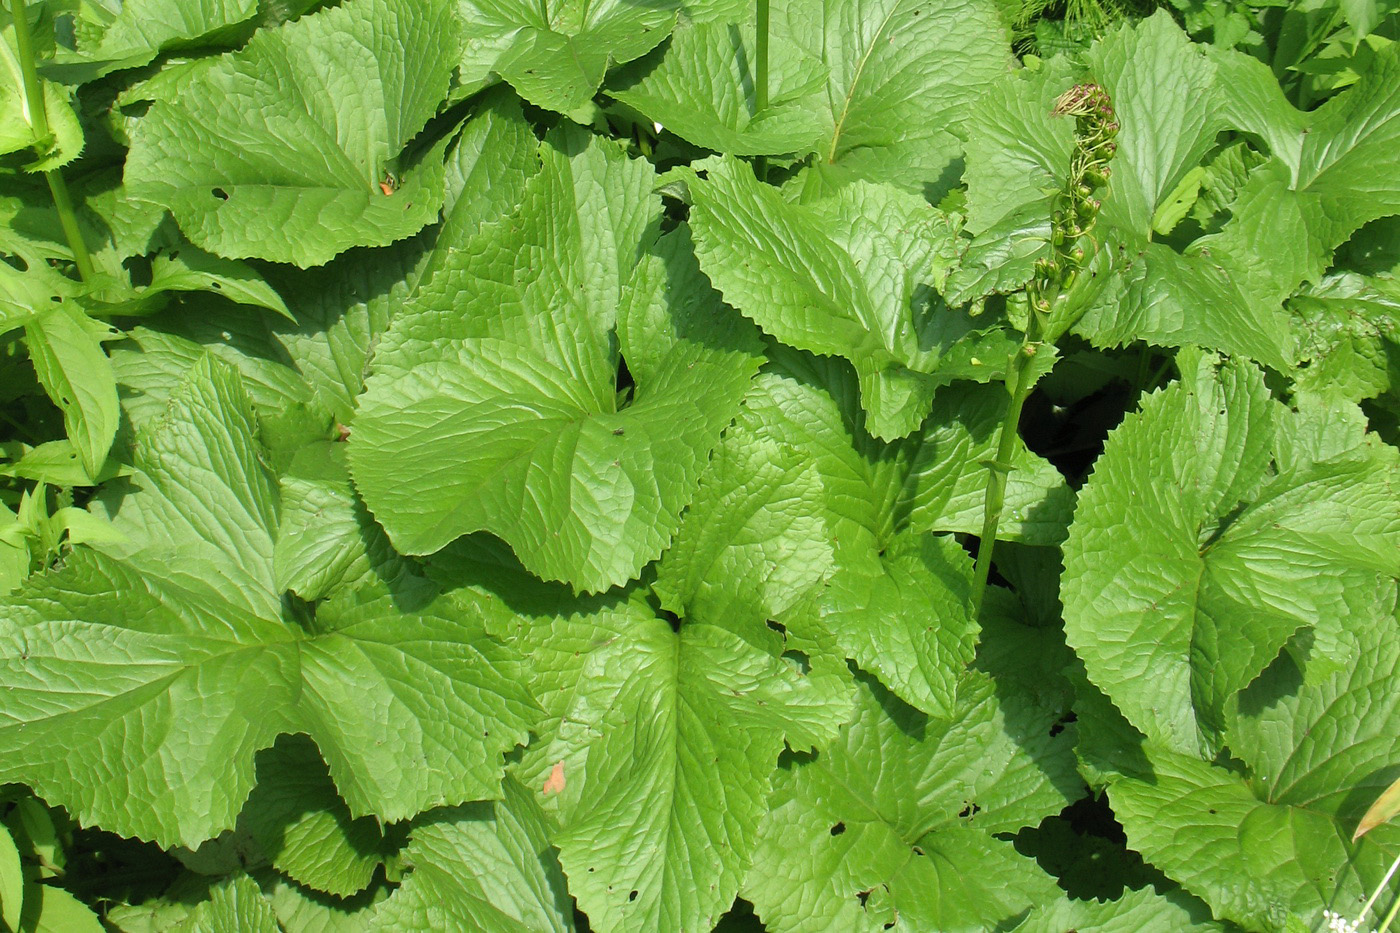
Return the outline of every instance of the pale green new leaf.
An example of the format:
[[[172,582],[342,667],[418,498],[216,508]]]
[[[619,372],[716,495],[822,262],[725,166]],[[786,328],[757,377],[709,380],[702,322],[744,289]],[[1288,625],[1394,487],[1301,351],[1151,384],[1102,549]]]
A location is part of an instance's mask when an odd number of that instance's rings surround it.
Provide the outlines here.
[[[810,150],[824,131],[813,93],[826,85],[826,72],[821,62],[781,35],[770,35],[769,107],[757,113],[754,97],[754,30],[751,22],[742,25],[716,22],[696,23],[686,20],[677,25],[668,45],[624,70],[614,78],[607,93],[664,126],[666,130],[698,146],[733,155],[800,153]]]
[[[1107,694],[1130,722],[1162,747],[1192,756],[1218,744],[1228,701],[1261,673],[1299,629],[1311,630],[1331,664],[1351,660],[1337,641],[1340,630],[1384,625],[1400,574],[1400,502],[1394,495],[1400,464],[1395,450],[1362,435],[1360,414],[1345,403],[1300,399],[1301,411],[1289,412],[1270,399],[1259,370],[1244,362],[1228,362],[1216,373],[1217,360],[1199,356],[1183,365],[1183,381],[1155,394],[1111,436],[1084,492],[1065,548],[1064,601],[1067,638],[1085,664],[1089,679]]]
[[[500,754],[525,738],[535,706],[519,685],[516,656],[485,635],[479,620],[420,598],[322,606],[311,630],[283,618],[273,581],[272,543],[276,528],[276,489],[255,436],[253,417],[234,370],[205,358],[171,399],[165,419],[139,438],[136,475],[125,488],[110,486],[106,504],[125,540],[98,553],[75,549],[64,570],[32,578],[1,615],[0,636],[6,643],[0,679],[9,700],[0,723],[0,739],[10,751],[0,766],[2,779],[23,781],[82,820],[130,836],[192,846],[231,826],[253,784],[253,755],[283,733],[305,733],[315,740],[352,815],[400,819],[438,804],[491,796],[499,785]]]
[[[101,342],[108,328],[89,318],[76,304],[64,302],[27,325],[25,329],[30,358],[40,382],[49,396],[62,411],[66,432],[89,476],[96,476],[101,472],[116,433],[120,416],[115,373]]]
[[[933,3],[922,0],[794,0],[774,9],[775,33],[786,37],[829,70],[825,88],[816,96],[824,125],[817,159],[862,178],[890,183],[935,200],[956,184],[962,145],[960,137],[971,106],[992,79],[1010,68],[1006,35],[995,4],[986,0],[955,0]]]
[[[566,114],[586,104],[598,89],[610,65],[628,62],[651,51],[669,35],[683,5],[675,0],[641,4],[618,0],[547,0],[455,0],[466,39],[459,80],[469,88],[484,85],[493,71],[506,79],[527,101]]]
[[[401,552],[430,554],[465,533],[486,529],[508,541],[526,567],[543,578],[567,581],[578,590],[598,591],[629,580],[667,545],[709,456],[757,367],[757,342],[748,324],[724,307],[695,266],[683,232],[651,239],[661,202],[650,192],[653,175],[647,164],[628,160],[613,145],[562,133],[542,148],[544,168],[529,181],[520,211],[457,246],[394,322],[379,345],[350,443],[352,473],[362,497]],[[617,392],[619,353],[636,383],[630,402]]]
[[[985,931],[1056,895],[1053,880],[994,834],[1032,825],[1063,807],[1078,788],[1067,735],[1047,736],[1055,712],[1031,708],[1013,697],[1003,701],[989,678],[971,672],[960,679],[956,714],[949,720],[930,719],[903,704],[869,679],[862,679],[856,718],[843,729],[839,741],[809,761],[791,761],[778,776],[769,811],[760,824],[753,866],[741,890],[773,933],[876,931],[895,921],[914,930]]]
[[[445,0],[356,0],[276,29],[259,31],[242,51],[225,56],[184,83],[171,101],[159,100],[135,127],[124,179],[134,194],[168,206],[192,242],[222,257],[256,257],[307,266],[320,264],[354,245],[384,245],[411,235],[436,218],[444,194],[441,154],[436,148],[395,165],[405,147],[435,112],[446,91],[458,45],[456,22]],[[397,190],[380,188],[390,171],[402,180]]]
[[[812,206],[786,203],[776,189],[758,183],[748,165],[731,159],[711,167],[707,179],[690,182],[691,220],[700,265],[727,301],[783,343],[818,354],[844,356],[856,366],[871,433],[889,440],[910,434],[925,417],[935,389],[941,384],[980,375],[966,366],[941,367],[958,343],[985,344],[973,350],[1004,361],[1001,336],[981,334],[974,318],[946,306],[937,293],[956,253],[954,220],[916,197],[886,185],[857,181]]]
[[[573,906],[551,842],[553,827],[532,794],[511,777],[505,778],[502,800],[433,811],[414,823],[409,844],[400,856],[410,869],[400,888],[373,913],[372,928],[390,930],[472,930],[484,933],[565,933],[572,930]]]

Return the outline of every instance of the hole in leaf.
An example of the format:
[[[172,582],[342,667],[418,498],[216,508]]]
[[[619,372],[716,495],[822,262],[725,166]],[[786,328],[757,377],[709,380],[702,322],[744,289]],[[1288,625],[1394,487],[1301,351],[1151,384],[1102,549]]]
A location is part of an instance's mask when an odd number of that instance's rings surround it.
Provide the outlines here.
[[[866,906],[869,897],[872,892],[869,890],[865,890],[857,893],[857,898],[862,908]]]
[[[781,657],[788,662],[801,674],[805,676],[810,673],[811,667],[810,659],[806,653],[798,650],[786,650]]]
[[[216,187],[211,190],[211,194],[216,198],[222,200],[228,200],[229,196],[225,190],[218,187]]]
[[[628,898],[629,902],[635,901],[638,896],[639,892],[635,889],[630,892]]]
[[[968,802],[958,814],[959,818],[970,819],[977,813],[981,811],[981,807],[974,802]]]
[[[787,630],[786,626],[778,622],[768,620],[766,623],[767,627],[781,635],[786,637]]]
[[[625,361],[619,358],[615,383],[616,395],[616,407],[620,412],[632,403],[635,387],[635,381]]]
[[[830,828],[830,835],[834,836],[838,836],[844,833],[846,829],[844,822],[839,821]]]

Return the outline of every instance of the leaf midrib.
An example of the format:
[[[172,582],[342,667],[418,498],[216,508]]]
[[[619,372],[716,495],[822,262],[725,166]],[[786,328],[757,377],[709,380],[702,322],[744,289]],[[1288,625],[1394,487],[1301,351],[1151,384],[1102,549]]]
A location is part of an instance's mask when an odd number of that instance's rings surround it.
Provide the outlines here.
[[[899,8],[902,0],[897,0],[881,23],[864,52],[857,66],[844,99],[840,116],[836,119],[833,130],[833,136],[827,160],[829,164],[834,164],[844,124],[849,114],[856,88],[859,83],[879,38],[884,35],[889,23]]]

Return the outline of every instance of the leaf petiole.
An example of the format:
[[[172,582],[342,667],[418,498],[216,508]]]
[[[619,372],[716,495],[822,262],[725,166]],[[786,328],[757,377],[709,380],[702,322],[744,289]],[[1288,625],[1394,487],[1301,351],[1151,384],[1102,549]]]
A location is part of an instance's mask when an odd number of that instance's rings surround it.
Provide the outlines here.
[[[12,0],[11,9],[27,106],[36,141],[48,139],[50,135],[42,83],[37,71],[32,37],[29,27],[24,0]],[[44,172],[67,241],[70,247],[80,277],[86,284],[94,279],[95,271],[79,226],[71,198],[60,169],[51,169]]]

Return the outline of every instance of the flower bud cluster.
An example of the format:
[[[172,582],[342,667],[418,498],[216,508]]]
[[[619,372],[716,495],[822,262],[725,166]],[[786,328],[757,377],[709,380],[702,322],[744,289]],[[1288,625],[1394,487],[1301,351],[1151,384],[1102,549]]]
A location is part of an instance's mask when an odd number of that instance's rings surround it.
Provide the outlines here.
[[[1034,277],[1027,288],[1031,310],[1048,316],[1056,302],[1071,287],[1097,247],[1091,236],[1111,174],[1110,163],[1116,151],[1115,138],[1119,128],[1110,98],[1098,84],[1087,83],[1074,86],[1059,98],[1053,111],[1056,116],[1072,116],[1076,119],[1075,144],[1071,159],[1071,170],[1065,186],[1057,195],[1052,216],[1051,256],[1037,260]]]

